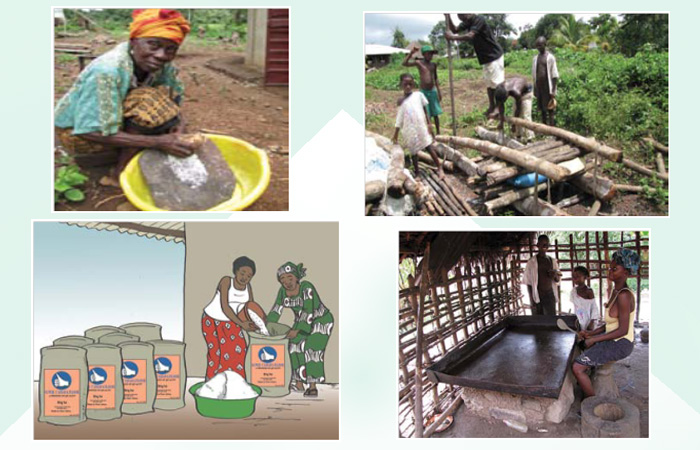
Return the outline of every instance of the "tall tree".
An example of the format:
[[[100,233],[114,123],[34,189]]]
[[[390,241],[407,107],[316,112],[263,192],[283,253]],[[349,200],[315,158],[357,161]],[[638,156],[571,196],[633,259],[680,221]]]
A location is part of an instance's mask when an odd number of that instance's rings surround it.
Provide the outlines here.
[[[624,14],[622,22],[616,34],[616,40],[622,53],[628,56],[633,56],[646,45],[650,46],[656,50],[668,50],[668,14]]]
[[[446,25],[444,19],[435,25],[429,34],[429,40],[434,49],[439,53],[437,54],[443,54],[446,50],[446,41],[444,35],[446,29]]]
[[[558,46],[575,49],[583,50],[591,40],[589,26],[581,20],[576,20],[572,14],[565,17],[560,17],[557,29],[554,30],[551,37],[551,43]]]
[[[393,40],[391,46],[399,48],[403,48],[407,47],[409,43],[404,34],[400,29],[398,25],[393,29]]]

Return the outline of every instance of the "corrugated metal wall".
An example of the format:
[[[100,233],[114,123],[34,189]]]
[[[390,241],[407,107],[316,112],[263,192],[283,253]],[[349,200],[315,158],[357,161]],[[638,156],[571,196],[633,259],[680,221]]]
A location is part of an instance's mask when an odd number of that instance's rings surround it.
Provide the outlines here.
[[[287,86],[289,83],[289,9],[270,9],[268,12],[267,35],[265,74],[264,80],[266,86]]]

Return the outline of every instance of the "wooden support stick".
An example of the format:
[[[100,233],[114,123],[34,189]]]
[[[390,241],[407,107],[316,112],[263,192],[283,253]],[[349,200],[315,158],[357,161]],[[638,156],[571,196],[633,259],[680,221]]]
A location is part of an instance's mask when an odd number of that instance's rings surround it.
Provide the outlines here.
[[[666,175],[667,174],[664,161],[663,154],[659,152],[656,153],[656,158],[657,168],[660,174]]]
[[[649,143],[653,146],[656,151],[659,151],[668,154],[669,152],[669,147],[662,144],[650,137],[645,137],[647,138],[643,138],[644,141]]]
[[[600,209],[602,204],[600,200],[596,199],[594,202],[588,215],[591,216],[596,216]]]
[[[668,182],[668,174],[663,174],[652,170],[642,165],[627,158],[623,158],[622,163],[623,165],[640,173],[650,176],[654,176]]]
[[[452,401],[446,410],[441,414],[437,418],[425,431],[423,437],[427,438],[431,436],[444,421],[449,415],[453,414],[463,401],[462,397],[458,394],[456,398]]]
[[[645,192],[645,190],[651,193],[655,193],[657,189],[653,188],[649,188],[642,186],[626,185],[620,184],[616,184],[615,187],[617,190],[627,192],[640,193]]]

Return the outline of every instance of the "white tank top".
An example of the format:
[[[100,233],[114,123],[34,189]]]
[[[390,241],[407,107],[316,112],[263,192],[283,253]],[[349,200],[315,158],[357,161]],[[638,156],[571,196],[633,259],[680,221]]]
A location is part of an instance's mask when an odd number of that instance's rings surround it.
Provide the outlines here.
[[[245,303],[249,301],[249,289],[248,285],[244,290],[239,290],[235,288],[233,279],[230,279],[230,287],[228,291],[228,303],[236,315],[243,309]],[[218,287],[212,300],[204,309],[205,314],[216,320],[224,321],[228,321],[230,320],[224,313],[221,307],[220,291]]]

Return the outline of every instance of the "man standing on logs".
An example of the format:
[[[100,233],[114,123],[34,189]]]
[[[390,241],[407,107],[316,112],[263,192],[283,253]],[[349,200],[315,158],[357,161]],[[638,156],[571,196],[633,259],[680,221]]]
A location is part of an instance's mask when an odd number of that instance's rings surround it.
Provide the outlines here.
[[[508,97],[512,97],[515,101],[514,116],[528,121],[532,121],[531,113],[532,105],[532,94],[533,88],[532,84],[522,77],[514,77],[508,79],[500,86],[495,89],[495,100],[499,111],[493,113],[499,116],[499,124],[498,129],[503,130],[505,115],[505,103]],[[524,142],[530,141],[535,137],[534,132],[521,126],[511,125],[511,133]]]
[[[533,315],[556,315],[556,308],[558,301],[558,293],[557,286],[561,277],[556,259],[547,255],[547,251],[549,247],[549,238],[545,235],[540,235],[537,241],[538,253],[527,262],[523,279],[528,291],[531,309]]]
[[[503,50],[497,41],[493,32],[482,15],[470,14],[457,14],[461,22],[457,28],[453,23],[449,14],[445,14],[446,24],[447,29],[445,33],[446,39],[452,41],[472,41],[480,65],[483,67],[483,75],[487,83],[487,92],[489,100],[489,107],[485,114],[488,118],[495,110],[495,89],[505,81]],[[461,35],[456,34],[467,30],[467,34]]]
[[[436,52],[431,45],[424,45],[421,49],[421,53],[424,59],[423,61],[416,59],[412,62],[408,61],[418,50],[417,46],[413,48],[403,61],[403,66],[408,67],[417,67],[419,71],[420,83],[420,89],[428,101],[427,110],[429,118],[434,118],[436,133],[440,135],[439,115],[443,113],[440,103],[442,99],[437,73],[437,64],[431,61]]]
[[[535,45],[539,53],[533,58],[532,71],[535,93],[542,116],[542,122],[551,126],[555,126],[554,118],[556,106],[557,84],[559,76],[555,57],[546,49],[547,40],[543,35],[536,39]]]

